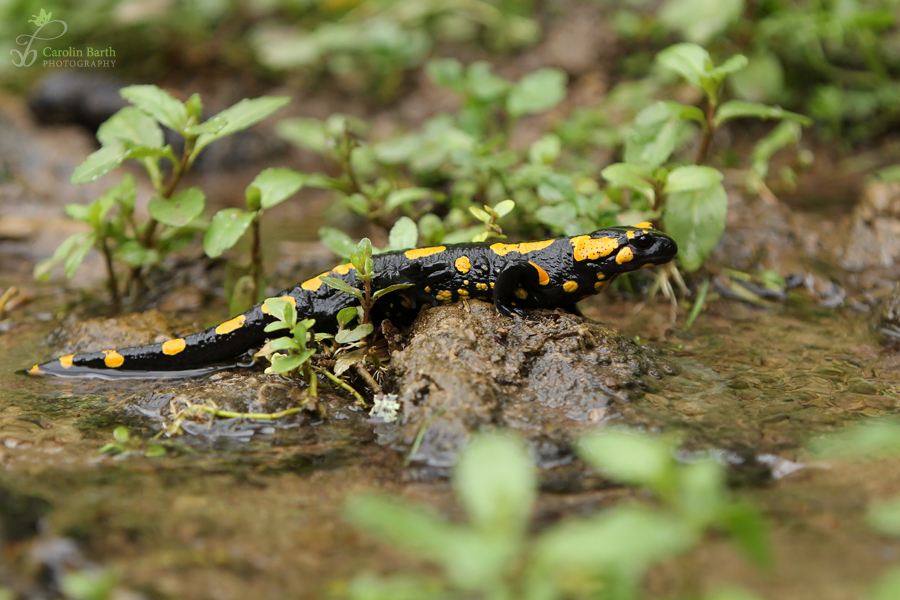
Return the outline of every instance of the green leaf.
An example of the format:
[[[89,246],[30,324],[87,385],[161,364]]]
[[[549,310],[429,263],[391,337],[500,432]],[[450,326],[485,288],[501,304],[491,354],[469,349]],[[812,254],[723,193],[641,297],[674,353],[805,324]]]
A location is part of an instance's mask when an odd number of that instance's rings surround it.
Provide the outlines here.
[[[768,569],[772,567],[773,553],[771,538],[767,520],[758,510],[750,506],[741,504],[730,504],[720,511],[719,519],[721,528],[725,530],[737,544],[745,555],[749,559],[759,568]]]
[[[185,103],[185,107],[188,118],[189,117],[196,123],[198,123],[202,117],[203,105],[202,99],[199,93],[195,93],[188,98],[188,99]]]
[[[214,216],[204,237],[204,249],[207,255],[214,259],[235,245],[245,233],[256,217],[256,213],[248,212],[235,208],[228,208],[220,211]]]
[[[465,88],[465,70],[463,65],[460,61],[450,58],[436,58],[429,61],[426,66],[426,73],[430,79],[440,86],[444,87],[459,93],[463,92]]]
[[[75,570],[63,573],[60,583],[60,588],[64,596],[73,600],[108,600],[113,597],[113,592],[116,585],[116,578],[111,572],[86,570]]]
[[[490,64],[482,61],[473,63],[469,66],[466,72],[466,91],[475,98],[483,102],[493,102],[501,98],[509,90],[511,83],[493,73]]]
[[[391,211],[401,206],[409,204],[433,195],[434,191],[424,188],[413,187],[409,188],[404,188],[391,192],[385,201],[384,208],[385,211]]]
[[[668,29],[680,33],[683,38],[690,42],[703,45],[725,31],[730,24],[739,20],[744,11],[744,0],[669,0],[657,11],[657,16],[661,24]]]
[[[649,106],[638,113],[626,138],[624,158],[626,163],[636,165],[651,171],[664,164],[675,150],[685,131],[685,120],[699,120],[702,124],[705,120],[697,107],[690,107],[674,101],[660,101]]]
[[[566,203],[562,203],[554,205],[545,205],[540,207],[534,214],[541,223],[548,225],[560,231],[564,231],[567,225],[572,222],[577,218],[577,209],[572,204]]]
[[[636,165],[625,163],[616,163],[604,168],[601,172],[601,176],[612,185],[616,187],[631,189],[645,196],[652,207],[655,204],[656,200],[656,192],[652,182],[652,175],[649,170],[640,167]]]
[[[708,52],[700,46],[690,43],[680,43],[669,47],[658,53],[656,59],[663,66],[677,73],[690,83],[699,88],[703,88],[708,71],[712,66],[712,61]]]
[[[777,101],[784,96],[786,91],[784,67],[777,54],[767,51],[761,51],[750,56],[747,68],[735,74],[728,79],[728,85],[733,95],[742,100],[757,102],[772,102]]]
[[[490,223],[492,218],[491,215],[481,208],[474,206],[470,206],[469,211],[476,219],[486,224]]]
[[[135,267],[150,266],[158,263],[160,259],[159,252],[153,249],[149,249],[137,240],[127,240],[121,244],[115,253],[115,258],[120,261],[125,263],[130,266]]]
[[[128,151],[121,142],[113,142],[109,145],[106,145],[89,155],[85,161],[74,170],[70,179],[71,183],[75,184],[79,184],[92,182],[109,172],[118,167],[122,162],[128,158]]]
[[[730,100],[720,105],[716,112],[715,123],[717,127],[733,119],[751,117],[762,119],[775,119],[792,121],[804,126],[812,125],[812,120],[805,116],[800,114],[784,110],[779,107],[738,100]]]
[[[870,419],[862,424],[852,426],[843,431],[829,435],[814,441],[810,444],[810,449],[816,456],[824,458],[872,458],[896,456],[900,455],[900,423],[896,419]]]
[[[448,550],[456,544],[454,539],[457,535],[455,528],[443,520],[426,513],[420,508],[406,501],[374,494],[368,493],[351,496],[346,503],[344,513],[352,523],[416,556],[420,556],[443,563],[447,561]]]
[[[686,550],[696,541],[697,535],[681,518],[663,512],[637,506],[616,508],[589,519],[571,519],[539,536],[534,561],[536,574],[557,578],[562,581],[574,577],[580,578],[590,573],[617,575],[638,582],[648,567],[660,561],[677,555]]]
[[[746,56],[741,54],[737,54],[730,57],[722,64],[708,71],[708,77],[717,83],[721,82],[727,76],[738,72],[746,68],[749,62]]]
[[[227,121],[223,118],[216,116],[202,123],[188,126],[184,128],[183,132],[185,136],[198,137],[205,134],[209,135],[213,135],[217,134],[227,125]]]
[[[264,301],[264,307],[272,316],[280,321],[287,323],[289,327],[293,327],[296,323],[297,315],[294,304],[281,298],[269,298]]]
[[[473,525],[488,534],[496,534],[502,536],[521,536],[527,528],[535,498],[537,481],[535,468],[523,443],[519,439],[503,434],[479,435],[465,448],[454,471],[454,483],[457,494]]]
[[[308,180],[308,175],[286,168],[270,168],[261,172],[249,186],[258,190],[262,209],[268,209],[278,205],[298,192]]]
[[[74,275],[77,269],[86,257],[89,252],[93,249],[97,242],[97,238],[96,234],[87,234],[72,250],[65,258],[63,262],[63,266],[66,278],[71,279]]]
[[[338,324],[340,329],[344,329],[348,324],[358,317],[358,307],[352,306],[339,310],[336,316]]]
[[[119,426],[114,429],[113,434],[114,439],[120,444],[126,444],[130,439],[130,435],[129,430],[125,426]]]
[[[796,144],[800,141],[802,130],[800,125],[791,121],[784,121],[778,125],[755,145],[751,154],[751,168],[753,172],[760,180],[764,181],[768,173],[770,158],[779,150],[785,147]]]
[[[323,122],[317,119],[295,117],[281,120],[276,124],[275,132],[283,139],[301,148],[305,148],[322,155],[330,155],[334,153],[334,149],[329,146],[329,137],[326,133]]]
[[[502,218],[511,212],[515,208],[516,204],[514,200],[508,199],[500,202],[495,206],[493,208],[494,212],[496,213],[498,218]]]
[[[205,206],[205,195],[201,189],[196,187],[190,187],[180,191],[167,200],[158,196],[154,197],[148,204],[148,211],[153,218],[162,223],[174,227],[183,227],[201,215]]]
[[[418,228],[424,244],[429,245],[437,245],[442,241],[446,232],[446,228],[442,220],[436,215],[432,213],[427,213],[420,218],[418,222]]]
[[[866,600],[895,600],[900,597],[900,568],[892,568],[887,574],[877,581],[871,592],[866,596]]]
[[[714,250],[724,232],[728,206],[727,194],[721,183],[710,187],[705,187],[676,192],[668,195],[664,221],[666,230],[678,244],[679,252],[678,258],[685,271],[692,272],[700,268],[703,262]],[[680,185],[679,178],[675,182]],[[672,177],[673,172],[669,177],[670,182]],[[690,183],[690,177],[685,183]]]
[[[160,123],[174,131],[181,132],[187,122],[187,113],[185,105],[176,99],[167,92],[154,85],[133,85],[121,89],[119,93],[122,97]]]
[[[562,101],[566,95],[567,74],[558,68],[542,68],[526,75],[515,85],[508,95],[506,105],[511,116],[518,117],[528,114],[534,114],[546,111],[554,107]]]
[[[282,337],[269,341],[269,347],[274,350],[278,351],[291,350],[300,350],[300,346],[294,339],[287,337]]]
[[[727,586],[728,587],[720,588],[703,596],[703,600],[761,600],[759,596],[749,591],[739,587]]]
[[[320,280],[328,286],[352,295],[361,300],[363,299],[363,291],[351,286],[342,280],[334,277],[321,276]]]
[[[418,242],[418,229],[414,221],[408,217],[403,216],[390,229],[388,250],[393,251],[405,250],[416,247]]]
[[[370,335],[374,330],[373,324],[362,324],[351,330],[344,329],[339,331],[335,336],[335,341],[339,344],[346,344],[356,342]]]
[[[64,240],[62,244],[57,248],[52,256],[37,263],[34,269],[33,275],[36,280],[41,281],[46,281],[55,266],[64,262],[69,256],[80,254],[82,250],[86,245],[88,252],[93,244],[94,236],[90,233],[77,233]],[[86,250],[82,256],[82,261],[87,252]]]
[[[268,324],[265,326],[264,331],[268,333],[271,332],[279,331],[283,330],[290,329],[290,325],[286,323],[280,321],[276,321]]]
[[[348,235],[342,231],[331,227],[321,227],[318,231],[319,238],[324,245],[343,258],[346,259],[356,251],[356,245]]]
[[[154,119],[135,107],[125,107],[118,111],[98,128],[97,137],[103,146],[113,144],[117,141],[126,142],[139,146],[150,148],[162,148],[164,144],[164,136],[162,130]]]
[[[547,133],[531,145],[528,152],[529,160],[532,164],[541,165],[549,165],[555,162],[559,157],[561,150],[561,142],[560,137],[552,133]]]
[[[304,357],[305,352],[302,354],[298,354],[279,357],[272,361],[270,368],[277,373],[281,374],[293,371],[300,367],[308,358],[308,356]]]
[[[164,446],[156,445],[149,445],[145,452],[145,456],[151,458],[155,458],[164,456],[168,453]]]
[[[881,533],[895,537],[900,537],[900,498],[894,498],[884,502],[873,503],[869,507],[869,513],[867,517],[868,524]]]
[[[290,98],[285,96],[264,96],[254,99],[245,99],[215,115],[215,118],[221,118],[226,120],[227,124],[215,134],[208,133],[200,136],[197,141],[194,152],[195,155],[214,141],[246,129],[263,120],[290,102]]]
[[[723,174],[717,169],[711,167],[688,165],[690,166],[678,167],[669,173],[664,190],[665,194],[670,194],[682,192],[714,187],[722,182],[724,178]]]
[[[610,478],[627,484],[645,486],[664,497],[672,493],[675,485],[675,463],[673,458],[671,445],[665,441],[650,435],[618,431],[603,431],[598,433],[585,436],[579,442],[578,451],[584,460]]]
[[[374,300],[376,300],[386,295],[399,290],[406,289],[415,285],[416,284],[395,284],[390,286],[380,289],[374,292],[372,296]]]

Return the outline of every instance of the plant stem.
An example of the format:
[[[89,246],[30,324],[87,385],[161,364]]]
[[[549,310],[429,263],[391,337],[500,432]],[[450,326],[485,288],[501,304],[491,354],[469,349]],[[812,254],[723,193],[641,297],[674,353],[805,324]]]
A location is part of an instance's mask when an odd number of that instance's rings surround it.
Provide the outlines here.
[[[372,297],[371,277],[364,280],[364,284],[365,298],[362,304],[363,310],[363,317],[361,325],[368,324],[370,320],[370,312],[373,304]]]
[[[261,211],[257,211],[251,225],[251,258],[250,262],[251,294],[252,301],[255,303],[259,301],[259,279],[262,272],[260,238],[260,221]]]
[[[111,299],[113,311],[117,314],[120,310],[120,298],[117,280],[114,268],[112,254],[105,236],[101,236],[100,243],[103,256],[104,256],[107,274],[107,285]]]
[[[352,394],[356,399],[362,408],[368,408],[368,406],[361,394],[345,382],[325,369],[315,367],[311,367],[314,371],[323,375],[339,387]]]
[[[190,166],[190,157],[196,142],[196,137],[189,137],[185,139],[185,147],[180,161],[174,166],[172,174],[167,184],[160,194],[162,198],[167,199],[171,198],[183,175]],[[151,217],[143,240],[144,245],[149,248],[153,248],[153,239],[158,222]]]
[[[713,137],[715,133],[715,124],[716,104],[711,100],[709,100],[706,115],[706,124],[703,130],[703,135],[695,160],[695,165],[703,165],[711,145]]]
[[[244,413],[227,411],[208,406],[194,406],[193,410],[209,413],[215,416],[225,418],[242,418],[260,420],[276,420],[283,417],[298,413],[302,410],[301,406],[273,413]]]
[[[360,376],[374,392],[378,393],[382,393],[382,390],[380,386],[374,378],[368,371],[362,362],[360,362],[355,365],[355,369]]]

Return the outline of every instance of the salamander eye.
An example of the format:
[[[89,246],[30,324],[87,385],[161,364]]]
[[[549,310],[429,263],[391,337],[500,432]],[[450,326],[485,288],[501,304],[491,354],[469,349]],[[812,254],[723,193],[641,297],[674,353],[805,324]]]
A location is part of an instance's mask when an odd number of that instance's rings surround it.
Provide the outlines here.
[[[634,246],[639,249],[648,249],[653,245],[655,241],[653,236],[647,235],[640,235],[630,240],[630,243]]]

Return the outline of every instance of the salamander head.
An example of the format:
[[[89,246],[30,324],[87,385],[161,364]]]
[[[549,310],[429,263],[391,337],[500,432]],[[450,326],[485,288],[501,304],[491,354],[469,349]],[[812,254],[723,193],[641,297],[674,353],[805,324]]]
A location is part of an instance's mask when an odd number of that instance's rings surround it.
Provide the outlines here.
[[[624,226],[607,228],[572,238],[573,254],[576,266],[583,265],[592,271],[603,273],[609,278],[622,273],[645,267],[660,265],[670,262],[676,256],[678,248],[674,240],[666,234],[652,228],[651,223],[643,223],[633,226]]]

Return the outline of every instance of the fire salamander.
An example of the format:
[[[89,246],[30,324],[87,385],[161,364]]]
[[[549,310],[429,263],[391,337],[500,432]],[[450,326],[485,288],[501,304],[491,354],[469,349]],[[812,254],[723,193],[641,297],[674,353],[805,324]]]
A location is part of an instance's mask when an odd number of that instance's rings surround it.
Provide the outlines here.
[[[376,304],[374,318],[411,322],[421,306],[443,304],[472,298],[491,301],[505,317],[535,308],[561,308],[576,312],[575,303],[600,291],[621,273],[667,263],[675,257],[678,245],[668,236],[653,229],[649,222],[630,227],[614,227],[575,237],[518,243],[472,243],[427,247],[387,253],[373,257],[375,272],[372,283],[375,290],[392,285],[410,283],[414,286],[390,294]],[[65,356],[24,371],[30,375],[112,378],[150,378],[195,376],[226,367],[220,363],[234,360],[283,332],[264,333],[264,327],[275,319],[260,304],[243,313],[200,333],[145,346]],[[294,304],[300,318],[315,318],[317,331],[336,331],[336,313],[342,309],[359,303],[354,297],[322,283],[321,276],[338,277],[353,286],[362,287],[351,264],[344,264],[282,292],[281,297]]]

